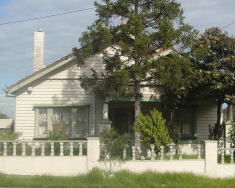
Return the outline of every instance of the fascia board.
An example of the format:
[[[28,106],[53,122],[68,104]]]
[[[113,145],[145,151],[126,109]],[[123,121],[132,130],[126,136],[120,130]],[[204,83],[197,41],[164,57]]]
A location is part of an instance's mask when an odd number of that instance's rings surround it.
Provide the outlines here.
[[[48,68],[48,69],[45,70],[26,80],[21,83],[18,84],[12,88],[8,90],[7,89],[3,89],[3,91],[7,92],[7,94],[12,94],[19,89],[32,82],[53,71],[58,68],[62,66],[75,59],[74,55],[73,57],[69,57],[68,59],[64,60],[53,66]]]

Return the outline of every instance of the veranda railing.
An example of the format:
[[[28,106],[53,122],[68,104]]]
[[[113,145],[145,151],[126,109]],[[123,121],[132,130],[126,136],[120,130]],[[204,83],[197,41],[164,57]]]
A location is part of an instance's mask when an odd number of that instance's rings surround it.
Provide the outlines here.
[[[151,145],[150,154],[150,160],[157,160],[157,158],[159,158],[161,160],[165,160],[170,159],[168,160],[173,160],[175,153],[174,148],[171,144],[171,146],[160,146],[160,152],[159,154],[160,158],[158,157],[156,155],[154,149],[155,151],[155,145]],[[145,157],[148,157],[146,156],[142,156],[142,152],[140,148],[140,147],[133,146],[131,147],[129,146],[123,150],[123,154],[122,158],[125,160],[131,159],[132,161],[137,160],[145,160]],[[196,159],[202,159],[201,145],[199,143],[197,146]],[[180,146],[178,146],[178,150],[177,157],[178,155],[178,160],[182,160],[183,158],[183,148],[180,144]],[[103,158],[106,156],[108,157],[106,152],[105,149],[105,145],[103,144],[101,144],[101,158]],[[165,153],[165,148],[169,149],[167,153]],[[128,150],[129,152],[126,151]],[[126,154],[128,153],[129,155]]]
[[[226,163],[225,162],[225,158],[226,154],[225,156],[226,151],[229,151],[230,160],[230,164],[234,164],[234,154],[235,148],[220,148],[216,149],[218,150],[218,158],[220,154],[221,161],[219,162],[222,164]]]
[[[87,151],[87,141],[85,140],[81,140],[77,141],[73,140],[59,141],[16,141],[8,140],[10,141],[3,140],[5,141],[0,141],[0,156],[65,156],[63,155],[70,156],[81,156],[86,155]]]

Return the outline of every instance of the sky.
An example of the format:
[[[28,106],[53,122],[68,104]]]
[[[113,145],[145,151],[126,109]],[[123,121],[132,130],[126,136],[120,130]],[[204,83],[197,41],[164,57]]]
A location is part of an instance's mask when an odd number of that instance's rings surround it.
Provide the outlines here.
[[[15,83],[26,76],[32,74],[33,70],[33,47],[34,33],[40,26],[45,33],[44,64],[47,65],[54,62],[64,56],[72,52],[72,47],[79,47],[78,39],[87,28],[87,26],[91,25],[97,18],[95,14],[95,9],[88,9],[93,7],[94,0],[55,0],[0,0],[0,111],[12,118],[14,118],[15,105],[15,98],[11,97],[6,97],[1,88],[5,88]],[[227,31],[230,36],[235,36],[235,22],[235,13],[234,9],[235,5],[235,0],[178,0],[184,10],[185,22],[190,24],[202,34],[206,28],[215,27],[224,28],[223,31]],[[48,17],[43,19],[36,19],[28,21],[21,21],[25,20],[53,15],[64,13],[73,11],[79,11],[74,13],[57,16]],[[15,22],[20,21],[20,22],[8,24],[11,22]],[[96,1],[101,2],[101,0]]]

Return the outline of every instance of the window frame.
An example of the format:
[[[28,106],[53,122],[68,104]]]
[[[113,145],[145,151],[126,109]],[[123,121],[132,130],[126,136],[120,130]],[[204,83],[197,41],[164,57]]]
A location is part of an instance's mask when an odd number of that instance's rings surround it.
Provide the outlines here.
[[[198,105],[181,105],[183,106],[178,106],[178,108],[175,112],[176,117],[177,115],[177,110],[179,110],[180,111],[183,107],[183,109],[188,108],[192,109],[194,114],[194,121],[192,127],[193,125],[193,134],[183,134],[183,127],[182,114],[180,113],[178,113],[178,118],[173,121],[176,122],[178,124],[180,136],[180,140],[185,140],[196,139],[198,138],[197,131],[197,119]],[[169,114],[165,112],[163,113],[164,115],[164,119],[169,120]]]
[[[65,134],[66,137],[71,138],[86,138],[88,135],[89,117],[89,113],[90,105],[48,105],[43,105],[39,104],[41,105],[34,105],[35,115],[35,132],[34,137],[37,138],[47,138],[48,136],[49,131],[53,131],[53,109],[58,108],[69,108],[71,111],[70,125],[71,127],[71,134]],[[77,122],[77,109],[80,108],[84,108],[85,112],[85,134],[82,135],[75,132],[76,130]],[[40,108],[46,108],[47,110],[47,133],[42,135],[43,134],[39,134],[39,114]]]
[[[182,107],[183,109],[187,108],[185,109],[189,108],[193,110],[194,116],[194,121],[192,127],[193,125],[192,129],[193,127],[193,134],[183,134],[183,124],[182,115],[180,112],[179,121],[180,135],[182,139],[196,139],[198,138],[197,133],[197,116],[198,106],[194,105],[191,105],[187,106],[183,106],[179,107],[179,111]]]
[[[39,108],[37,109],[36,110],[36,122],[38,125],[37,131],[37,135],[40,137],[47,137],[48,135],[48,112],[47,108]],[[39,119],[40,113],[40,109],[46,109],[47,118],[46,116],[47,121],[46,119],[47,125],[47,129],[46,127],[47,132],[44,134],[40,134],[40,124],[39,126],[40,122],[40,117]]]

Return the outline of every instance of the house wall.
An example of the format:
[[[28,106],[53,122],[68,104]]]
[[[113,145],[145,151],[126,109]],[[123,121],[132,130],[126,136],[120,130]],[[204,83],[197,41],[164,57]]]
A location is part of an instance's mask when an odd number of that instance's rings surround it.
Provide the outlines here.
[[[198,139],[196,140],[200,141],[204,140],[208,140],[209,130],[209,125],[213,125],[212,126],[216,123],[217,115],[217,103],[215,102],[202,102],[198,104],[200,105],[199,106],[197,112],[197,129]]]
[[[34,105],[82,105],[86,104],[90,105],[89,110],[89,123],[88,136],[94,136],[94,124],[97,128],[98,123],[102,118],[102,109],[103,111],[102,101],[100,96],[95,97],[93,93],[85,92],[81,87],[78,79],[84,72],[88,75],[91,74],[90,68],[92,67],[98,71],[102,69],[101,60],[98,54],[95,58],[89,59],[87,63],[89,66],[82,68],[77,67],[74,60],[72,61],[29,84],[17,91],[16,96],[16,113],[15,117],[16,121],[16,131],[23,132],[22,139],[30,140],[34,138],[35,118],[35,112]],[[29,86],[33,88],[31,93],[26,92]],[[96,111],[96,114],[93,112]]]
[[[90,106],[89,111],[89,121],[88,136],[97,136],[99,129],[99,125],[103,120],[103,105],[104,97],[100,95],[97,95],[84,91],[81,87],[78,79],[84,72],[87,76],[91,75],[91,67],[100,73],[104,70],[104,66],[100,54],[86,60],[87,67],[78,68],[74,60],[71,61],[38,79],[16,91],[16,113],[15,117],[16,121],[16,131],[23,132],[22,139],[30,140],[35,136],[35,112],[34,105],[82,105],[86,104]],[[198,107],[197,116],[197,126],[198,140],[203,140],[208,139],[208,124],[214,124],[216,120],[216,103],[205,102],[203,103],[197,103]],[[148,114],[151,109],[155,108],[161,111],[163,110],[162,104],[158,102],[141,101],[142,109],[142,114]],[[142,88],[143,96],[154,100],[159,98],[161,91],[160,85],[154,89],[150,89],[146,86]],[[117,107],[114,105],[121,105],[122,107],[129,106],[134,109],[134,102],[119,102],[111,104],[111,107]],[[33,88],[31,93],[26,92],[29,86]]]

